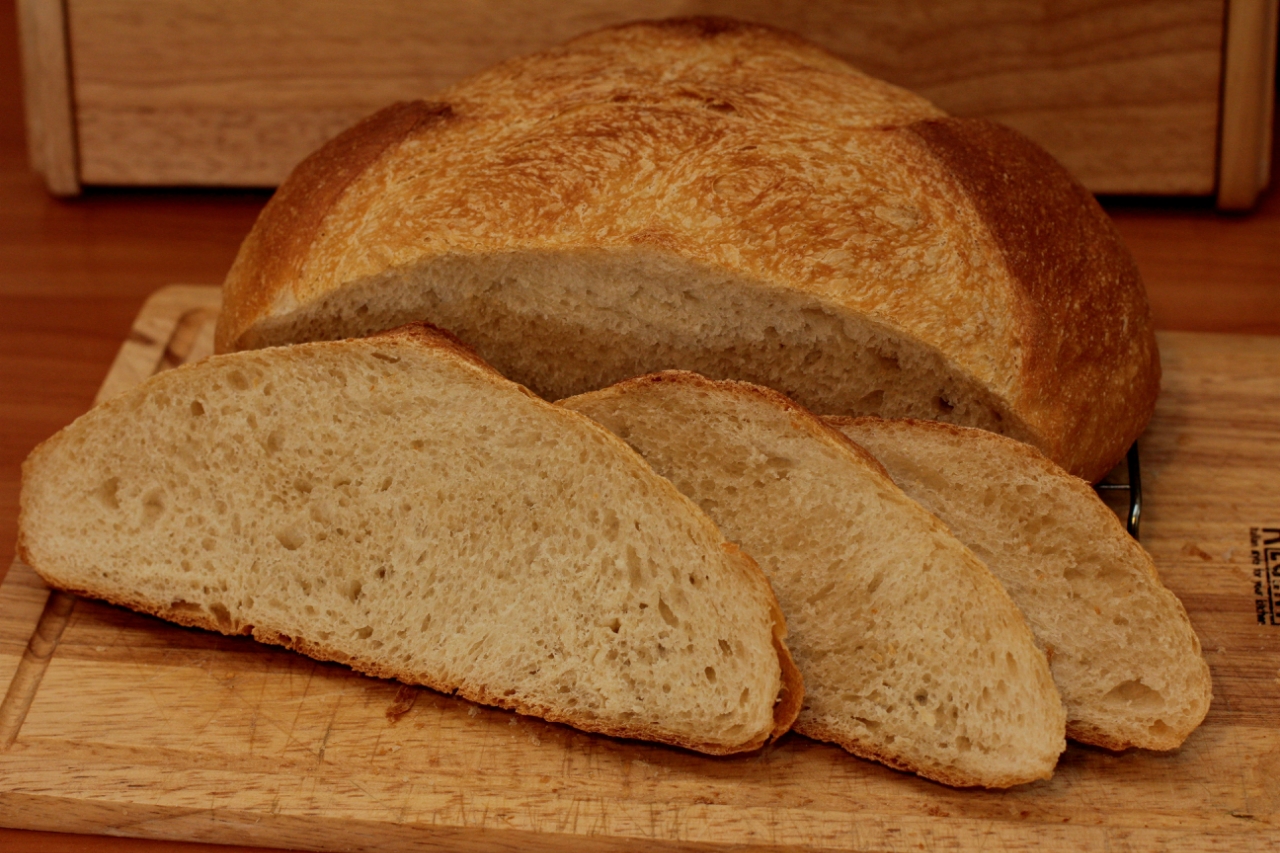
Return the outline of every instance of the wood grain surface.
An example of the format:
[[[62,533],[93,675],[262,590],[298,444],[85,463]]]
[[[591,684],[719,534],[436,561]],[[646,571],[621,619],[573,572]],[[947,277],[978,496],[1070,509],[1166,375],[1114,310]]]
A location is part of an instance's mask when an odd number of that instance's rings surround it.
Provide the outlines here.
[[[80,191],[71,73],[68,51],[65,7],[61,0],[17,0],[16,5],[22,38],[21,47],[26,125],[31,166],[43,176],[50,191],[58,195],[73,195]]]
[[[88,409],[146,296],[169,281],[219,283],[268,194],[263,192],[90,189],[72,202],[51,198],[28,164],[14,11],[0,10],[0,549],[2,573],[13,550],[16,526],[19,465],[33,446]],[[1142,269],[1158,328],[1280,335],[1280,194],[1271,188],[1249,214],[1226,216],[1215,213],[1211,201],[1110,198],[1103,200]],[[0,850],[9,853],[226,853],[229,847],[0,828]]]
[[[1221,210],[1243,210],[1252,206],[1258,194],[1269,182],[1272,139],[1270,131],[1275,94],[1277,16],[1280,11],[1280,0],[1232,0],[1227,11],[1220,121],[1217,202]]]
[[[1143,537],[1165,580],[1186,604],[1214,672],[1215,702],[1205,723],[1175,754],[1113,753],[1071,745],[1053,780],[1003,792],[956,791],[850,757],[838,749],[791,735],[755,756],[716,760],[673,749],[600,737],[352,672],[247,640],[182,628],[111,606],[46,591],[28,567],[16,562],[0,587],[0,682],[12,680],[0,708],[0,825],[321,850],[481,850],[507,845],[529,850],[801,848],[810,849],[1031,849],[1050,842],[1056,850],[1249,850],[1280,840],[1280,613],[1280,573],[1271,598],[1257,593],[1252,555],[1269,536],[1280,542],[1280,507],[1270,483],[1280,464],[1280,339],[1162,332],[1166,387],[1142,446],[1146,500]],[[146,304],[102,388],[105,399],[152,373],[211,352],[217,288],[163,289]]]
[[[1215,188],[1224,0],[1114,0],[1110,2],[994,2],[990,0],[816,0],[802,3],[753,0],[545,0],[521,3],[315,0],[67,0],[82,178],[85,184],[276,185],[303,156],[360,118],[393,101],[423,97],[499,61],[543,49],[594,28],[633,19],[696,14],[728,15],[800,32],[877,77],[911,88],[957,115],[997,118],[1039,141],[1095,192],[1211,194]]]

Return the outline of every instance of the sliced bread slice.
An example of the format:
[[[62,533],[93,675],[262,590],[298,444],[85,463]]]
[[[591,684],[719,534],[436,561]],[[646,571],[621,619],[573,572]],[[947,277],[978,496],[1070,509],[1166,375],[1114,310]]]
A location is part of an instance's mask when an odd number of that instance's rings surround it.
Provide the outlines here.
[[[1022,610],[1041,645],[1049,652],[1052,672],[1066,705],[1068,737],[1115,750],[1131,747],[1164,750],[1177,748],[1206,715],[1212,692],[1210,674],[1186,611],[1173,593],[1161,584],[1151,557],[1124,529],[1117,517],[1084,481],[1070,475],[1030,446],[984,431],[923,421],[833,418],[827,421],[874,454],[907,494],[935,514],[987,564]]]
[[[1004,787],[1049,777],[1064,746],[1064,713],[1045,658],[1013,602],[983,565],[932,516],[900,491],[869,454],[778,393],[746,383],[710,380],[685,371],[649,375],[560,402],[610,427],[708,512],[728,536],[752,554],[768,573],[789,621],[791,647],[806,684],[805,702],[794,729],[812,737],[837,743],[854,753],[952,785]]]
[[[783,642],[786,626],[760,568],[726,541],[712,522],[616,437],[585,417],[548,403],[503,378],[452,338],[419,324],[371,338],[219,356],[163,374],[96,408],[36,449],[24,465],[20,526],[20,553],[50,584],[185,624],[277,643],[316,657],[592,731],[660,741],[719,755],[752,749],[789,728],[803,690]]]

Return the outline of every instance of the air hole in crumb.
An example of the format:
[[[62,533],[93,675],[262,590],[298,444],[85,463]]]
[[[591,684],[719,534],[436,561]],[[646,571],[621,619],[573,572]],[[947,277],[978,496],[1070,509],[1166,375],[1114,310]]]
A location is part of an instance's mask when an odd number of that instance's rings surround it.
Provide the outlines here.
[[[1161,693],[1144,684],[1141,680],[1129,680],[1121,683],[1112,689],[1104,696],[1104,700],[1113,702],[1118,701],[1137,707],[1158,707],[1165,701]]]
[[[282,546],[290,551],[297,550],[305,541],[305,535],[296,527],[289,527],[276,532],[276,537]]]
[[[382,482],[379,489],[380,492],[384,492],[388,491],[391,486],[393,481],[393,477],[387,476]]]
[[[707,666],[704,671],[706,677],[709,682],[713,684],[716,683],[717,677],[714,667]]]
[[[611,620],[608,626],[613,633],[619,633],[621,625],[620,619],[616,618]]]
[[[190,405],[190,411],[193,416],[202,416],[206,413],[203,404],[199,401],[193,401]]]
[[[424,441],[420,439],[416,439],[410,442],[411,448],[415,450],[422,450],[425,445]]]
[[[294,485],[295,489],[301,493],[308,494],[313,490],[314,485],[308,478],[300,477],[295,480]]]
[[[362,583],[358,580],[351,580],[344,584],[342,588],[343,592],[350,601],[354,603],[358,600],[362,592]]]
[[[373,352],[371,354],[373,358],[390,363],[398,363],[401,359],[398,357],[379,352]]]
[[[165,509],[162,490],[156,489],[150,492],[144,497],[143,504],[143,509],[144,521],[149,523],[157,520],[163,513]]]
[[[387,571],[385,567],[381,567],[375,571],[375,577],[380,580],[385,578],[387,574]]]
[[[431,614],[427,614],[424,618],[421,624],[420,629],[424,633],[428,631],[430,627],[432,619]]]
[[[207,551],[212,551],[216,549],[216,540],[212,537],[205,537],[202,541],[202,547]]]
[[[372,626],[365,626],[356,630],[355,633],[356,638],[361,639],[367,639],[372,635],[373,631]]]
[[[118,477],[113,477],[102,483],[95,492],[96,497],[107,509],[119,510],[118,490],[120,481]]]
[[[628,576],[630,584],[634,588],[639,588],[643,583],[643,577],[641,565],[641,561],[638,554],[632,545],[628,545],[626,551],[626,560],[628,568]],[[610,538],[612,542],[616,537],[616,526]],[[610,532],[606,529],[606,536]]]
[[[719,642],[719,646],[722,653],[726,656],[733,656],[733,651],[732,646],[725,640],[721,639]]]
[[[232,371],[228,377],[228,381],[233,388],[238,391],[246,391],[249,387],[249,383],[246,377],[239,371]]]
[[[265,443],[266,450],[270,453],[279,452],[283,447],[283,436],[281,430],[273,430],[268,436]]]
[[[941,395],[934,398],[934,405],[938,412],[944,414],[952,412],[955,408],[954,404]]]
[[[670,626],[674,628],[679,626],[679,620],[660,595],[658,603],[659,612],[663,620]]]
[[[227,629],[231,627],[231,618],[228,609],[221,602],[216,602],[209,605],[209,610],[216,620],[220,628]]]

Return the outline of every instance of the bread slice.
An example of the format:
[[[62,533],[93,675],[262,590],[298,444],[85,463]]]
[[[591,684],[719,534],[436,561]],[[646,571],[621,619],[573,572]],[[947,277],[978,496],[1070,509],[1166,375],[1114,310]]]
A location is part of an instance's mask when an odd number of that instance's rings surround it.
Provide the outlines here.
[[[1164,750],[1177,748],[1206,715],[1212,692],[1210,673],[1185,610],[1174,594],[1161,584],[1150,556],[1124,529],[1117,517],[1085,482],[1069,475],[1030,446],[982,431],[920,421],[831,418],[826,420],[876,456],[897,484],[910,496],[940,518],[994,573],[1025,615],[1040,644],[1049,653],[1052,672],[1066,707],[1069,738],[1116,750],[1131,747]]]
[[[754,563],[726,542],[712,522],[618,439],[586,418],[540,400],[443,334],[418,325],[368,339],[280,348],[213,358],[159,375],[88,413],[35,450],[23,466],[19,552],[49,584],[186,624],[279,644],[380,677],[394,678],[596,732],[661,741],[719,755],[752,749],[789,728],[803,690],[784,644],[785,626],[767,581]]]
[[[867,453],[776,392],[744,383],[712,381],[684,371],[646,376],[560,402],[612,428],[719,523],[723,531],[758,560],[772,581],[791,629],[790,645],[806,683],[805,705],[794,726],[797,732],[836,743],[860,755],[952,785],[1005,787],[1049,776],[1064,745],[1064,713],[1046,661],[1016,607],[985,567],[931,515],[904,495]]]
[[[1153,409],[1161,373],[1150,314],[1138,268],[1099,204],[1046,151],[993,121],[949,117],[923,98],[863,74],[810,42],[770,28],[721,18],[635,22],[586,35],[561,46],[491,68],[426,102],[400,103],[368,118],[300,163],[264,210],[228,274],[217,332],[218,351],[366,334],[421,318],[454,331],[506,375],[552,400],[671,367],[755,382],[784,392],[817,413],[929,418],[982,427],[1032,442],[1074,474],[1103,477],[1144,427]]]

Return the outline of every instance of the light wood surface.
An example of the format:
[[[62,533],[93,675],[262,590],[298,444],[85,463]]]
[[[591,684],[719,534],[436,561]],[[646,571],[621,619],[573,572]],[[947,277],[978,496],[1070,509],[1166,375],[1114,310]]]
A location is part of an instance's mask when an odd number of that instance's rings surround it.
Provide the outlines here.
[[[1230,0],[1226,24],[1217,197],[1218,205],[1223,210],[1243,210],[1252,207],[1258,195],[1269,182],[1272,114],[1275,92],[1277,11],[1280,7],[1280,0]]]
[[[600,737],[381,680],[243,639],[180,628],[114,607],[46,591],[28,567],[16,562],[0,587],[0,678],[14,674],[0,709],[0,825],[330,850],[480,850],[504,845],[527,850],[679,849],[1001,849],[1254,850],[1280,843],[1280,778],[1272,772],[1280,750],[1280,618],[1258,619],[1250,528],[1280,528],[1271,480],[1280,463],[1280,340],[1276,339],[1162,332],[1166,388],[1142,445],[1146,504],[1143,537],[1166,582],[1185,602],[1214,672],[1215,702],[1204,725],[1175,754],[1113,753],[1071,745],[1053,780],[1004,792],[956,791],[853,758],[838,749],[791,735],[757,755],[727,759]],[[145,375],[209,353],[218,290],[190,287],[161,291],[144,307],[103,388],[102,397],[118,393]]]
[[[67,0],[80,145],[80,177],[86,184],[276,185],[302,157],[357,119],[395,100],[423,97],[502,59],[546,48],[586,30],[631,19],[693,14],[728,14],[797,31],[875,75],[920,92],[956,115],[994,117],[1041,142],[1096,192],[1213,194],[1215,185],[1224,0],[1118,0],[1108,3],[994,2],[990,0],[817,0],[803,3],[756,0],[568,0],[454,2],[310,0]],[[1238,124],[1230,144],[1257,150],[1246,124]]]
[[[80,191],[75,135],[75,121],[67,46],[67,26],[63,0],[17,0],[16,4],[20,25],[26,125],[31,164],[35,171],[43,175],[50,191],[56,195],[74,195]]]

